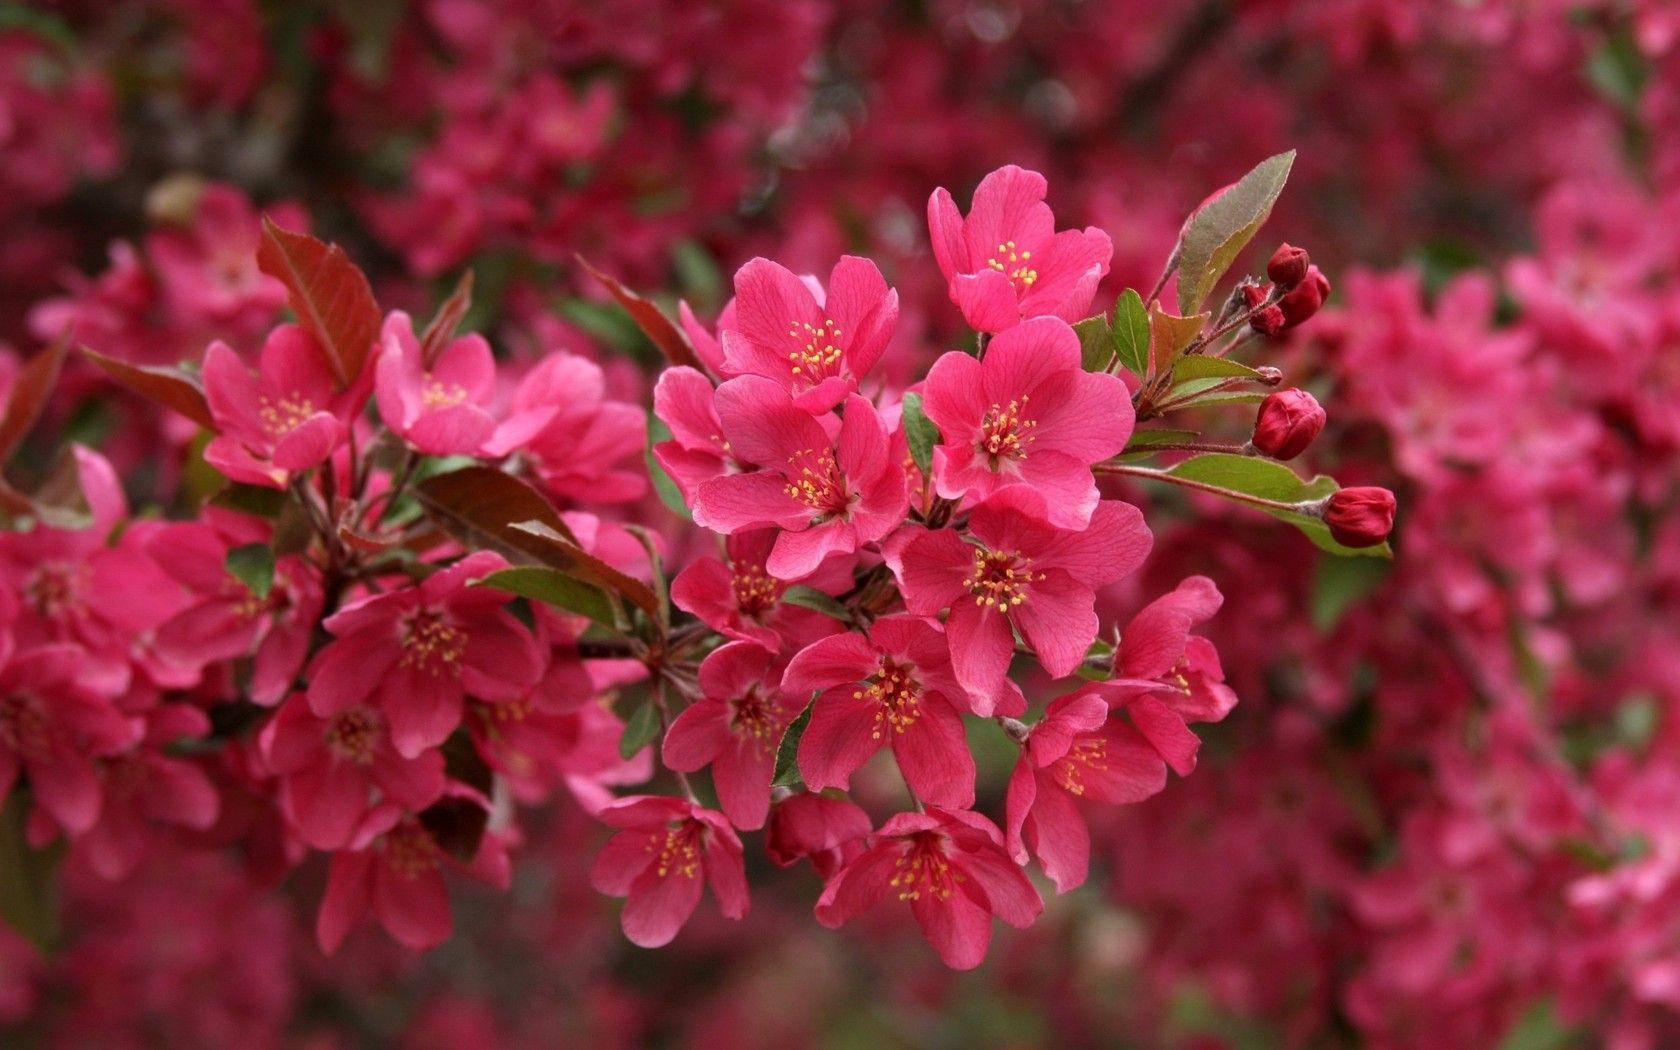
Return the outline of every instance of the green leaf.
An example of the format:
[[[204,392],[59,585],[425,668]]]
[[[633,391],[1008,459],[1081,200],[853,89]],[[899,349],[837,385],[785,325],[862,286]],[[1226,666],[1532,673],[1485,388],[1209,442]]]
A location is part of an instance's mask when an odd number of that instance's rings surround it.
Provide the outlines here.
[[[1240,378],[1261,381],[1261,373],[1254,368],[1226,358],[1208,356],[1203,354],[1192,354],[1180,358],[1174,367],[1174,384],[1209,378]]]
[[[906,393],[903,398],[902,413],[908,445],[913,459],[925,477],[931,474],[931,464],[932,448],[940,441],[940,434],[936,425],[924,413],[922,395],[915,393]]]
[[[799,745],[811,719],[814,703],[808,705],[789,724],[778,745],[772,783],[773,787],[795,788],[802,784],[797,759]]]
[[[1506,1033],[1498,1045],[1498,1050],[1559,1050],[1580,1045],[1582,1033],[1564,1025],[1559,1018],[1554,1005],[1547,999],[1532,1004]]]
[[[626,722],[619,743],[619,752],[622,758],[628,760],[632,758],[650,743],[658,734],[660,726],[657,710],[651,701],[642,704],[632,713]]]
[[[1326,497],[1340,488],[1334,479],[1323,475],[1305,481],[1282,463],[1261,457],[1224,453],[1210,453],[1191,458],[1168,469],[1166,473],[1227,491],[1285,503],[1297,503]],[[1321,520],[1309,514],[1268,508],[1259,508],[1296,526],[1320,549],[1343,556],[1392,557],[1392,551],[1386,543],[1369,548],[1350,548],[1337,543]]]
[[[45,953],[50,951],[58,940],[59,928],[57,909],[57,871],[63,852],[62,840],[38,851],[29,846],[25,828],[30,796],[23,790],[13,790],[0,809],[0,920]]]
[[[620,629],[614,605],[605,592],[599,588],[556,569],[544,566],[518,566],[496,571],[478,582],[477,586],[491,587],[543,603],[566,612],[584,616],[610,630]]]
[[[258,543],[232,548],[227,552],[225,560],[226,570],[245,585],[257,599],[266,599],[271,591],[275,568],[275,558],[273,550],[266,544]]]
[[[1190,396],[1185,400],[1173,402],[1170,406],[1171,410],[1176,410],[1213,405],[1257,404],[1267,396],[1265,391],[1216,390],[1205,394]]]
[[[1090,372],[1101,372],[1106,370],[1115,353],[1115,336],[1107,317],[1101,314],[1081,320],[1072,326],[1080,339],[1083,370]]]
[[[647,420],[648,440],[644,455],[645,462],[652,484],[662,503],[672,512],[685,520],[692,521],[692,514],[685,502],[680,488],[660,464],[652,451],[654,446],[673,439],[673,435],[665,423],[649,410]]]
[[[796,585],[787,588],[780,597],[782,602],[812,610],[844,622],[850,622],[851,615],[844,605],[828,594],[805,585]]]
[[[1370,594],[1381,584],[1388,571],[1388,563],[1378,559],[1362,558],[1319,558],[1316,566],[1310,603],[1312,623],[1319,631],[1327,631],[1333,628],[1351,607]]]
[[[1112,333],[1116,357],[1122,365],[1140,377],[1147,372],[1150,359],[1150,334],[1149,315],[1138,292],[1128,287],[1117,302],[1112,328]]]
[[[1177,296],[1180,309],[1194,311],[1199,309],[1215,285],[1266,220],[1286,181],[1295,156],[1292,150],[1264,160],[1192,217],[1180,242]]]

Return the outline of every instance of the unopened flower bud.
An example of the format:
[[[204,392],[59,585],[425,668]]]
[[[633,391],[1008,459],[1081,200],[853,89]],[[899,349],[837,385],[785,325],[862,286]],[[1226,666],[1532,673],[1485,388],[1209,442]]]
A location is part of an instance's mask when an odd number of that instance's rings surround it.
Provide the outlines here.
[[[1268,306],[1254,314],[1250,321],[1251,326],[1263,335],[1274,336],[1284,329],[1286,325],[1286,320],[1283,311],[1277,303]]]
[[[1301,454],[1323,430],[1327,419],[1325,411],[1311,394],[1304,390],[1296,388],[1271,393],[1261,402],[1251,440],[1254,447],[1266,455],[1279,460],[1290,460]]]
[[[1309,254],[1303,249],[1283,242],[1276,250],[1267,265],[1267,277],[1281,289],[1293,289],[1307,276],[1309,264]]]
[[[1278,304],[1283,315],[1285,328],[1292,328],[1306,321],[1319,311],[1331,291],[1329,281],[1316,266],[1309,266],[1305,275],[1299,283],[1282,297]]]
[[[1344,546],[1358,548],[1374,546],[1384,542],[1392,529],[1396,506],[1394,494],[1385,488],[1373,486],[1357,486],[1338,490],[1327,499],[1323,512],[1323,519],[1333,538]]]

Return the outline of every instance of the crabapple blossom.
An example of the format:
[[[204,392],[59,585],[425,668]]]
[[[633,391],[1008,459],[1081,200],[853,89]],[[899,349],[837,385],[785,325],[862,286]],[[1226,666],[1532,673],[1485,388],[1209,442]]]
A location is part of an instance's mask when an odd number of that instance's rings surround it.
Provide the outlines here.
[[[284,489],[294,475],[321,465],[348,434],[346,422],[353,397],[338,393],[323,348],[304,328],[285,324],[272,332],[263,344],[258,371],[250,371],[228,345],[216,341],[206,351],[203,370],[206,397],[219,434],[204,450],[205,459],[232,479],[252,484]]]
[[[657,796],[625,796],[598,812],[598,819],[618,831],[596,857],[590,879],[598,892],[627,898],[620,920],[627,938],[643,947],[657,947],[672,940],[698,905],[704,885],[709,885],[722,915],[733,920],[745,917],[749,906],[741,842],[724,815],[683,800]]]
[[[497,424],[485,405],[495,382],[495,363],[488,343],[478,333],[468,333],[443,345],[433,361],[426,361],[408,314],[395,310],[384,320],[376,366],[376,396],[380,414],[388,426],[419,452],[437,456],[473,454],[490,438]]]
[[[825,559],[812,574],[784,581],[771,575],[766,565],[776,542],[777,530],[768,528],[736,531],[725,537],[726,560],[708,556],[697,558],[674,577],[670,586],[673,605],[698,617],[712,629],[728,637],[756,642],[769,649],[780,649],[784,643],[800,648],[817,638],[840,631],[844,626],[830,616],[783,600],[788,586],[806,586],[831,595],[848,589],[853,579],[854,560],[843,555]]]

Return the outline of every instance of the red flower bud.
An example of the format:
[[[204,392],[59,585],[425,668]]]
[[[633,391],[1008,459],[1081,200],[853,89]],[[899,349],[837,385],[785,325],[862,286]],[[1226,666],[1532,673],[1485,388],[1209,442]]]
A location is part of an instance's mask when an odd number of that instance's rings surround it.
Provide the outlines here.
[[[1304,249],[1283,242],[1276,250],[1267,265],[1267,276],[1277,286],[1284,289],[1291,289],[1298,285],[1308,273],[1309,255]]]
[[[1283,314],[1286,328],[1292,328],[1306,321],[1319,311],[1330,292],[1330,282],[1316,266],[1309,266],[1302,281],[1284,295],[1278,304]]]
[[[1374,546],[1383,542],[1391,531],[1396,508],[1396,501],[1393,493],[1383,487],[1361,486],[1338,490],[1329,497],[1323,512],[1323,519],[1334,539],[1345,546],[1357,548]]]
[[[1285,315],[1279,305],[1273,304],[1256,313],[1251,319],[1250,324],[1257,331],[1264,335],[1274,336],[1284,329],[1286,325]]]
[[[1266,299],[1266,292],[1258,283],[1246,283],[1239,286],[1242,295],[1247,309],[1252,310],[1259,306]]]
[[[1327,419],[1325,411],[1311,394],[1302,389],[1290,389],[1270,393],[1260,404],[1252,439],[1255,448],[1275,459],[1288,460],[1300,455],[1322,432]]]

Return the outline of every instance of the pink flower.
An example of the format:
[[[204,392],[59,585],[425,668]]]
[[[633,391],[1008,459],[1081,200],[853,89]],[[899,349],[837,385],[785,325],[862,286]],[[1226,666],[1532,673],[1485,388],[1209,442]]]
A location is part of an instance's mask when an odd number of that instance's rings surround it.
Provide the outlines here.
[[[1047,673],[1057,678],[1071,674],[1084,658],[1098,631],[1094,591],[1133,572],[1147,556],[1153,540],[1140,511],[1121,501],[1100,501],[1083,532],[1045,525],[1045,503],[1036,491],[1011,487],[976,507],[969,522],[969,539],[951,528],[924,532],[902,550],[898,575],[909,611],[928,617],[950,608],[946,626],[956,678],[974,700],[976,713],[988,717],[1004,692],[1017,629],[1033,649]]]
[[[252,373],[226,344],[214,341],[204,356],[203,373],[206,397],[219,433],[204,450],[205,459],[234,481],[285,489],[292,475],[321,465],[347,435],[343,399],[335,393],[333,375],[321,347],[304,329],[293,324],[276,327],[264,342],[258,372]]]
[[[549,489],[562,496],[591,503],[621,502],[636,499],[646,491],[647,482],[640,456],[645,443],[646,419],[640,407],[605,398],[605,378],[598,364],[562,351],[545,356],[517,385],[507,418],[482,448],[483,455],[496,458],[522,449],[533,459],[535,471]],[[623,461],[635,457],[634,465]]]
[[[950,296],[970,326],[981,332],[1001,332],[1028,318],[1050,314],[1072,323],[1086,316],[1098,284],[1106,274],[1113,249],[1108,235],[1094,228],[1055,232],[1053,215],[1044,200],[1048,184],[1041,174],[1010,165],[987,174],[975,191],[969,216],[962,217],[947,189],[937,188],[928,201],[929,233],[937,263],[946,280]]]
[[[860,396],[847,397],[837,435],[831,435],[824,422],[797,407],[784,389],[763,377],[744,376],[726,382],[717,391],[717,408],[725,436],[736,454],[762,468],[753,473],[721,476],[702,485],[694,509],[696,523],[726,535],[749,527],[776,526],[782,530],[766,563],[769,573],[786,581],[813,573],[831,555],[848,554],[886,535],[901,522],[907,504],[903,468],[890,457],[887,433],[873,406]]]
[[[254,655],[248,697],[255,703],[272,706],[290,689],[305,661],[323,603],[319,572],[306,558],[294,555],[281,558],[275,566],[274,580],[268,594],[261,598],[225,568],[229,548],[268,541],[271,530],[261,520],[208,508],[203,521],[169,524],[150,537],[145,552],[193,597],[192,603],[157,628],[155,647],[162,658],[201,670],[216,662]]]
[[[1224,601],[1216,585],[1207,577],[1193,576],[1139,611],[1123,629],[1115,663],[1116,680],[1109,694],[1144,692],[1146,718],[1160,723],[1164,734],[1172,720],[1214,722],[1222,720],[1238,702],[1235,694],[1226,684],[1217,651],[1207,638],[1190,634],[1192,627],[1212,617]],[[1135,722],[1140,717],[1135,701],[1127,707]],[[1156,739],[1151,730],[1140,724],[1146,736]],[[1190,771],[1174,763],[1174,768],[1182,775]],[[1150,688],[1165,684],[1169,689]]]
[[[468,693],[486,700],[515,698],[531,687],[543,671],[543,656],[528,630],[500,606],[509,600],[504,592],[470,584],[507,564],[498,554],[478,551],[409,588],[367,597],[347,605],[324,622],[325,629],[336,637],[310,663],[308,703],[317,715],[326,719],[367,703],[383,714],[398,754],[411,760],[426,749],[441,744],[461,721],[463,699]]]
[[[723,915],[734,920],[744,917],[749,906],[741,842],[724,815],[678,798],[644,795],[621,798],[596,814],[603,823],[621,830],[605,844],[592,867],[591,882],[599,893],[627,898],[620,920],[625,936],[640,947],[658,947],[671,942],[698,904],[704,883],[708,883]]]
[[[868,814],[853,802],[810,792],[800,792],[776,804],[770,816],[766,839],[766,852],[776,864],[786,867],[808,857],[818,874],[827,879],[864,849],[872,828]]]
[[[776,381],[801,409],[813,413],[824,413],[858,390],[858,383],[880,358],[894,330],[898,314],[898,293],[889,289],[874,262],[859,257],[843,256],[831,271],[826,297],[814,280],[807,283],[779,264],[759,257],[747,262],[735,275],[737,330],[726,329],[721,333],[726,373],[760,375]]]
[[[1089,834],[1073,800],[1084,797],[1115,804],[1137,802],[1160,791],[1166,783],[1166,766],[1156,749],[1120,717],[1111,717],[1108,703],[1096,689],[1087,687],[1051,702],[1044,717],[1031,728],[1008,785],[1006,830],[1008,848],[1018,864],[1026,864],[1030,847],[1059,891],[1064,893],[1086,881],[1090,848]]]
[[[668,768],[690,773],[710,764],[721,810],[736,827],[749,831],[762,827],[767,814],[776,754],[783,732],[804,705],[803,698],[786,695],[780,688],[780,669],[771,666],[775,653],[753,642],[739,641],[724,645],[707,656],[700,666],[699,679],[703,697],[675,718],[664,740],[662,757]]]
[[[653,453],[659,464],[676,483],[687,501],[694,502],[701,484],[721,475],[741,473],[751,468],[737,459],[724,437],[714,401],[716,391],[711,380],[692,367],[672,367],[661,373],[653,391],[654,414],[671,430],[672,439],[654,444]]]
[[[932,457],[937,493],[946,498],[983,498],[1009,485],[1024,485],[1042,492],[1053,524],[1071,528],[1083,528],[1099,496],[1090,466],[1120,453],[1132,432],[1133,410],[1125,383],[1116,376],[1083,372],[1078,338],[1068,324],[1056,318],[1033,318],[995,337],[980,362],[961,352],[944,353],[929,372],[924,393],[925,410],[942,435]]]
[[[10,654],[0,669],[0,800],[8,795],[21,772],[26,775],[38,806],[74,837],[90,831],[100,816],[102,789],[95,759],[121,753],[139,742],[145,729],[141,720],[123,716],[108,699],[91,691],[80,681],[85,655],[79,647],[61,644],[40,646]]]
[[[323,953],[333,954],[346,936],[370,910],[396,942],[412,949],[430,948],[448,939],[453,926],[442,868],[448,857],[417,818],[405,814],[401,807],[387,802],[370,811],[355,830],[346,849],[333,854],[328,869],[327,884],[317,916],[316,936]],[[505,847],[492,835],[486,834],[468,871],[505,889],[507,878]]]
[[[984,959],[990,940],[993,915],[1018,928],[1029,927],[1043,910],[1042,900],[1023,872],[1009,857],[997,828],[979,814],[931,807],[924,813],[901,813],[889,819],[875,835],[872,845],[831,877],[815,907],[815,915],[825,926],[836,927],[874,906],[890,894],[908,903],[923,934],[948,967],[971,970]]]
[[[299,692],[287,698],[260,732],[259,743],[265,763],[280,779],[280,807],[307,845],[326,850],[343,848],[376,802],[375,789],[383,799],[417,812],[438,799],[445,789],[443,754],[433,749],[410,759],[397,754],[381,714],[368,706],[353,706],[323,719],[310,710],[306,697]]]
[[[101,877],[117,881],[133,873],[162,825],[204,832],[214,824],[220,811],[220,798],[201,765],[191,759],[167,754],[164,750],[182,740],[200,740],[210,733],[211,721],[201,709],[184,704],[159,704],[145,715],[142,745],[103,761],[103,801],[98,822],[77,842],[78,850]]]
[[[785,643],[798,649],[823,636],[839,632],[844,626],[828,615],[782,601],[785,590],[796,583],[833,595],[852,587],[854,559],[842,556],[825,560],[813,574],[784,582],[769,574],[766,564],[778,535],[775,529],[737,530],[724,541],[728,561],[708,556],[697,558],[676,575],[671,584],[671,601],[679,608],[698,617],[710,627],[731,638],[753,641],[779,651]]]
[[[975,765],[967,744],[959,706],[967,699],[951,672],[945,637],[937,627],[911,615],[881,617],[871,627],[867,637],[852,632],[821,639],[795,655],[784,674],[783,689],[798,696],[821,690],[798,750],[799,766],[806,784],[815,792],[830,787],[847,788],[852,774],[883,746],[890,746],[910,789],[925,803],[962,808],[973,804]]]
[[[376,369],[376,392],[380,415],[388,426],[419,452],[439,456],[476,454],[497,426],[486,406],[495,388],[495,364],[489,345],[482,336],[473,332],[450,341],[428,366],[408,314],[395,310],[384,319]]]

